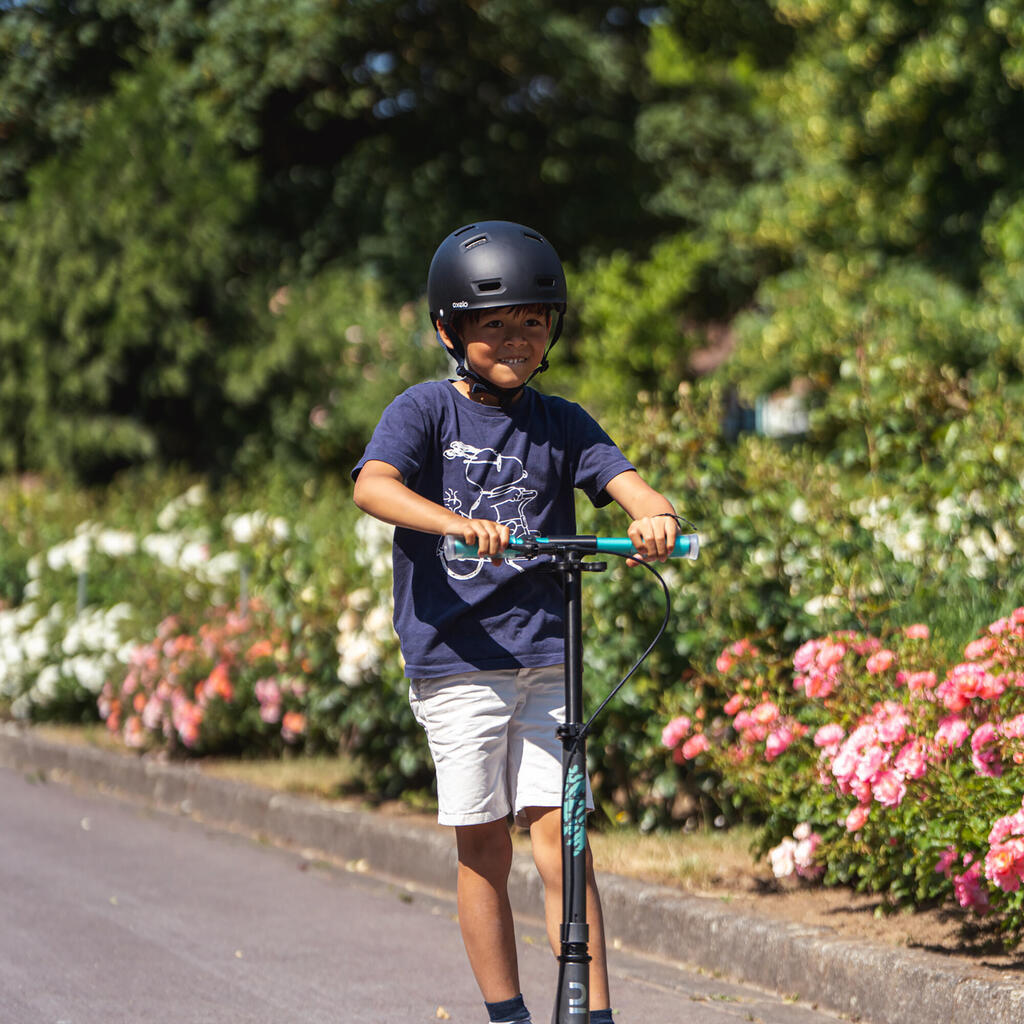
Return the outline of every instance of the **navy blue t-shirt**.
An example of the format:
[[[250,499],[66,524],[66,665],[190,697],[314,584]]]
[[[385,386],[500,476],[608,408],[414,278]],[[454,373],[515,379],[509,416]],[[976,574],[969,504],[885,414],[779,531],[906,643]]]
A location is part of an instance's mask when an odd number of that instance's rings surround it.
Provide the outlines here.
[[[396,468],[413,491],[461,515],[507,523],[512,538],[576,533],[574,488],[581,488],[597,508],[611,501],[604,488],[615,476],[634,468],[593,418],[576,404],[529,389],[507,410],[473,402],[458,392],[449,380],[414,385],[388,405],[353,475],[369,460],[380,460]],[[546,666],[563,661],[563,599],[556,574],[542,570],[543,560],[510,560],[496,567],[488,560],[444,559],[441,537],[397,527],[393,547],[395,623],[409,678],[433,678],[471,670]]]

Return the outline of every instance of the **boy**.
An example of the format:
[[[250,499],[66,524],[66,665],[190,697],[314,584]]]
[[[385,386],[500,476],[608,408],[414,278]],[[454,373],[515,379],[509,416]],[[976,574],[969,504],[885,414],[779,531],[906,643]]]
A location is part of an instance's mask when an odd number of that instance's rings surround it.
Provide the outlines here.
[[[574,486],[581,488],[598,508],[615,499],[631,518],[628,534],[644,559],[665,561],[678,530],[671,503],[646,483],[594,420],[578,406],[527,387],[559,335],[567,301],[563,266],[549,242],[535,231],[511,222],[489,221],[464,226],[444,240],[435,253],[428,276],[429,312],[440,341],[458,364],[457,379],[415,384],[388,406],[355,470],[354,502],[365,512],[396,526],[393,552],[395,621],[410,681],[410,702],[427,736],[437,775],[439,821],[456,829],[458,917],[467,954],[491,1021],[530,1022],[519,984],[514,930],[506,885],[513,855],[507,815],[529,829],[534,860],[543,881],[548,939],[558,955],[561,911],[561,744],[555,729],[564,717],[562,598],[556,576],[532,562],[499,557],[513,537],[575,534]],[[590,929],[592,1023],[611,1023],[601,906],[588,850],[587,915]],[[444,559],[444,534],[478,545],[480,560]]]

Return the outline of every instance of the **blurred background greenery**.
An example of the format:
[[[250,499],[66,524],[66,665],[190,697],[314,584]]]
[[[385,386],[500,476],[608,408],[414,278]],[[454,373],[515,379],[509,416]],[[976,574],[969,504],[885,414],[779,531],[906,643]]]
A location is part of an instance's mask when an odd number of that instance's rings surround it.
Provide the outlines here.
[[[1024,452],[1020,416],[1024,362],[1024,0],[667,0],[663,4],[513,0],[176,0],[158,5],[138,0],[0,0],[0,504],[0,610],[78,601],[74,580],[45,564],[46,553],[97,523],[151,536],[166,505],[201,480],[210,490],[182,513],[212,551],[235,549],[224,516],[257,508],[290,524],[290,543],[247,542],[245,586],[269,595],[294,634],[308,633],[323,715],[346,716],[344,728],[318,730],[366,759],[369,789],[424,785],[425,753],[406,708],[393,648],[355,669],[362,685],[337,684],[335,672],[336,618],[386,603],[388,583],[359,561],[346,478],[385,402],[412,382],[446,372],[422,300],[426,267],[437,241],[459,224],[494,216],[530,223],[551,238],[570,271],[570,321],[540,386],[583,402],[705,536],[703,560],[670,570],[677,611],[672,633],[610,711],[592,752],[599,791],[610,813],[649,825],[693,815],[708,784],[667,761],[658,743],[664,715],[694,712],[704,698],[687,680],[740,635],[784,651],[826,629],[928,622],[952,651],[1021,599]],[[89,567],[86,603],[130,602],[135,615],[117,628],[147,640],[161,617],[236,596],[216,580],[178,577],[125,560]],[[661,612],[648,580],[619,572],[589,587],[588,664],[598,694],[629,666],[622,635],[649,636]],[[808,423],[795,437],[737,431],[724,414],[774,395],[795,395]],[[584,526],[619,533],[625,522],[581,509]],[[25,671],[4,692],[10,704],[34,685]]]

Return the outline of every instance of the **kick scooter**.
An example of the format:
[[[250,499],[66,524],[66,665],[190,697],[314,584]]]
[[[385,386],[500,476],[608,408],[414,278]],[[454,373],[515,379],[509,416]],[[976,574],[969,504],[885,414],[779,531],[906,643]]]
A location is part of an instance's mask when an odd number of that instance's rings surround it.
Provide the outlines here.
[[[550,555],[549,570],[559,573],[564,603],[565,722],[557,728],[563,751],[563,776],[561,818],[562,890],[563,906],[560,941],[558,982],[552,1024],[590,1024],[588,929],[586,917],[586,739],[591,724],[642,663],[663,634],[669,620],[671,607],[668,589],[659,573],[648,563],[640,562],[657,577],[664,591],[666,606],[664,621],[655,638],[620,683],[606,697],[588,721],[583,718],[582,572],[605,572],[607,562],[583,562],[587,555],[609,554],[625,558],[638,557],[629,537],[568,536],[564,537],[534,537],[513,541],[503,553],[504,558],[526,559]],[[679,536],[670,555],[696,560],[699,550],[699,537],[696,533]],[[445,558],[478,558],[476,547],[449,536],[444,541]]]

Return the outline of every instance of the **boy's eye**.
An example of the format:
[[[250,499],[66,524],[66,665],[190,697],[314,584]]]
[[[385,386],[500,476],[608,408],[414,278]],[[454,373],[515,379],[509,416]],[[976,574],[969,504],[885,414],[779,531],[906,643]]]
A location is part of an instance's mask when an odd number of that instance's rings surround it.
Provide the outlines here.
[[[480,328],[486,330],[503,330],[510,322],[503,318],[495,318],[490,320],[480,322]],[[535,329],[547,327],[545,321],[538,317],[530,316],[524,318],[521,322],[522,329]]]

